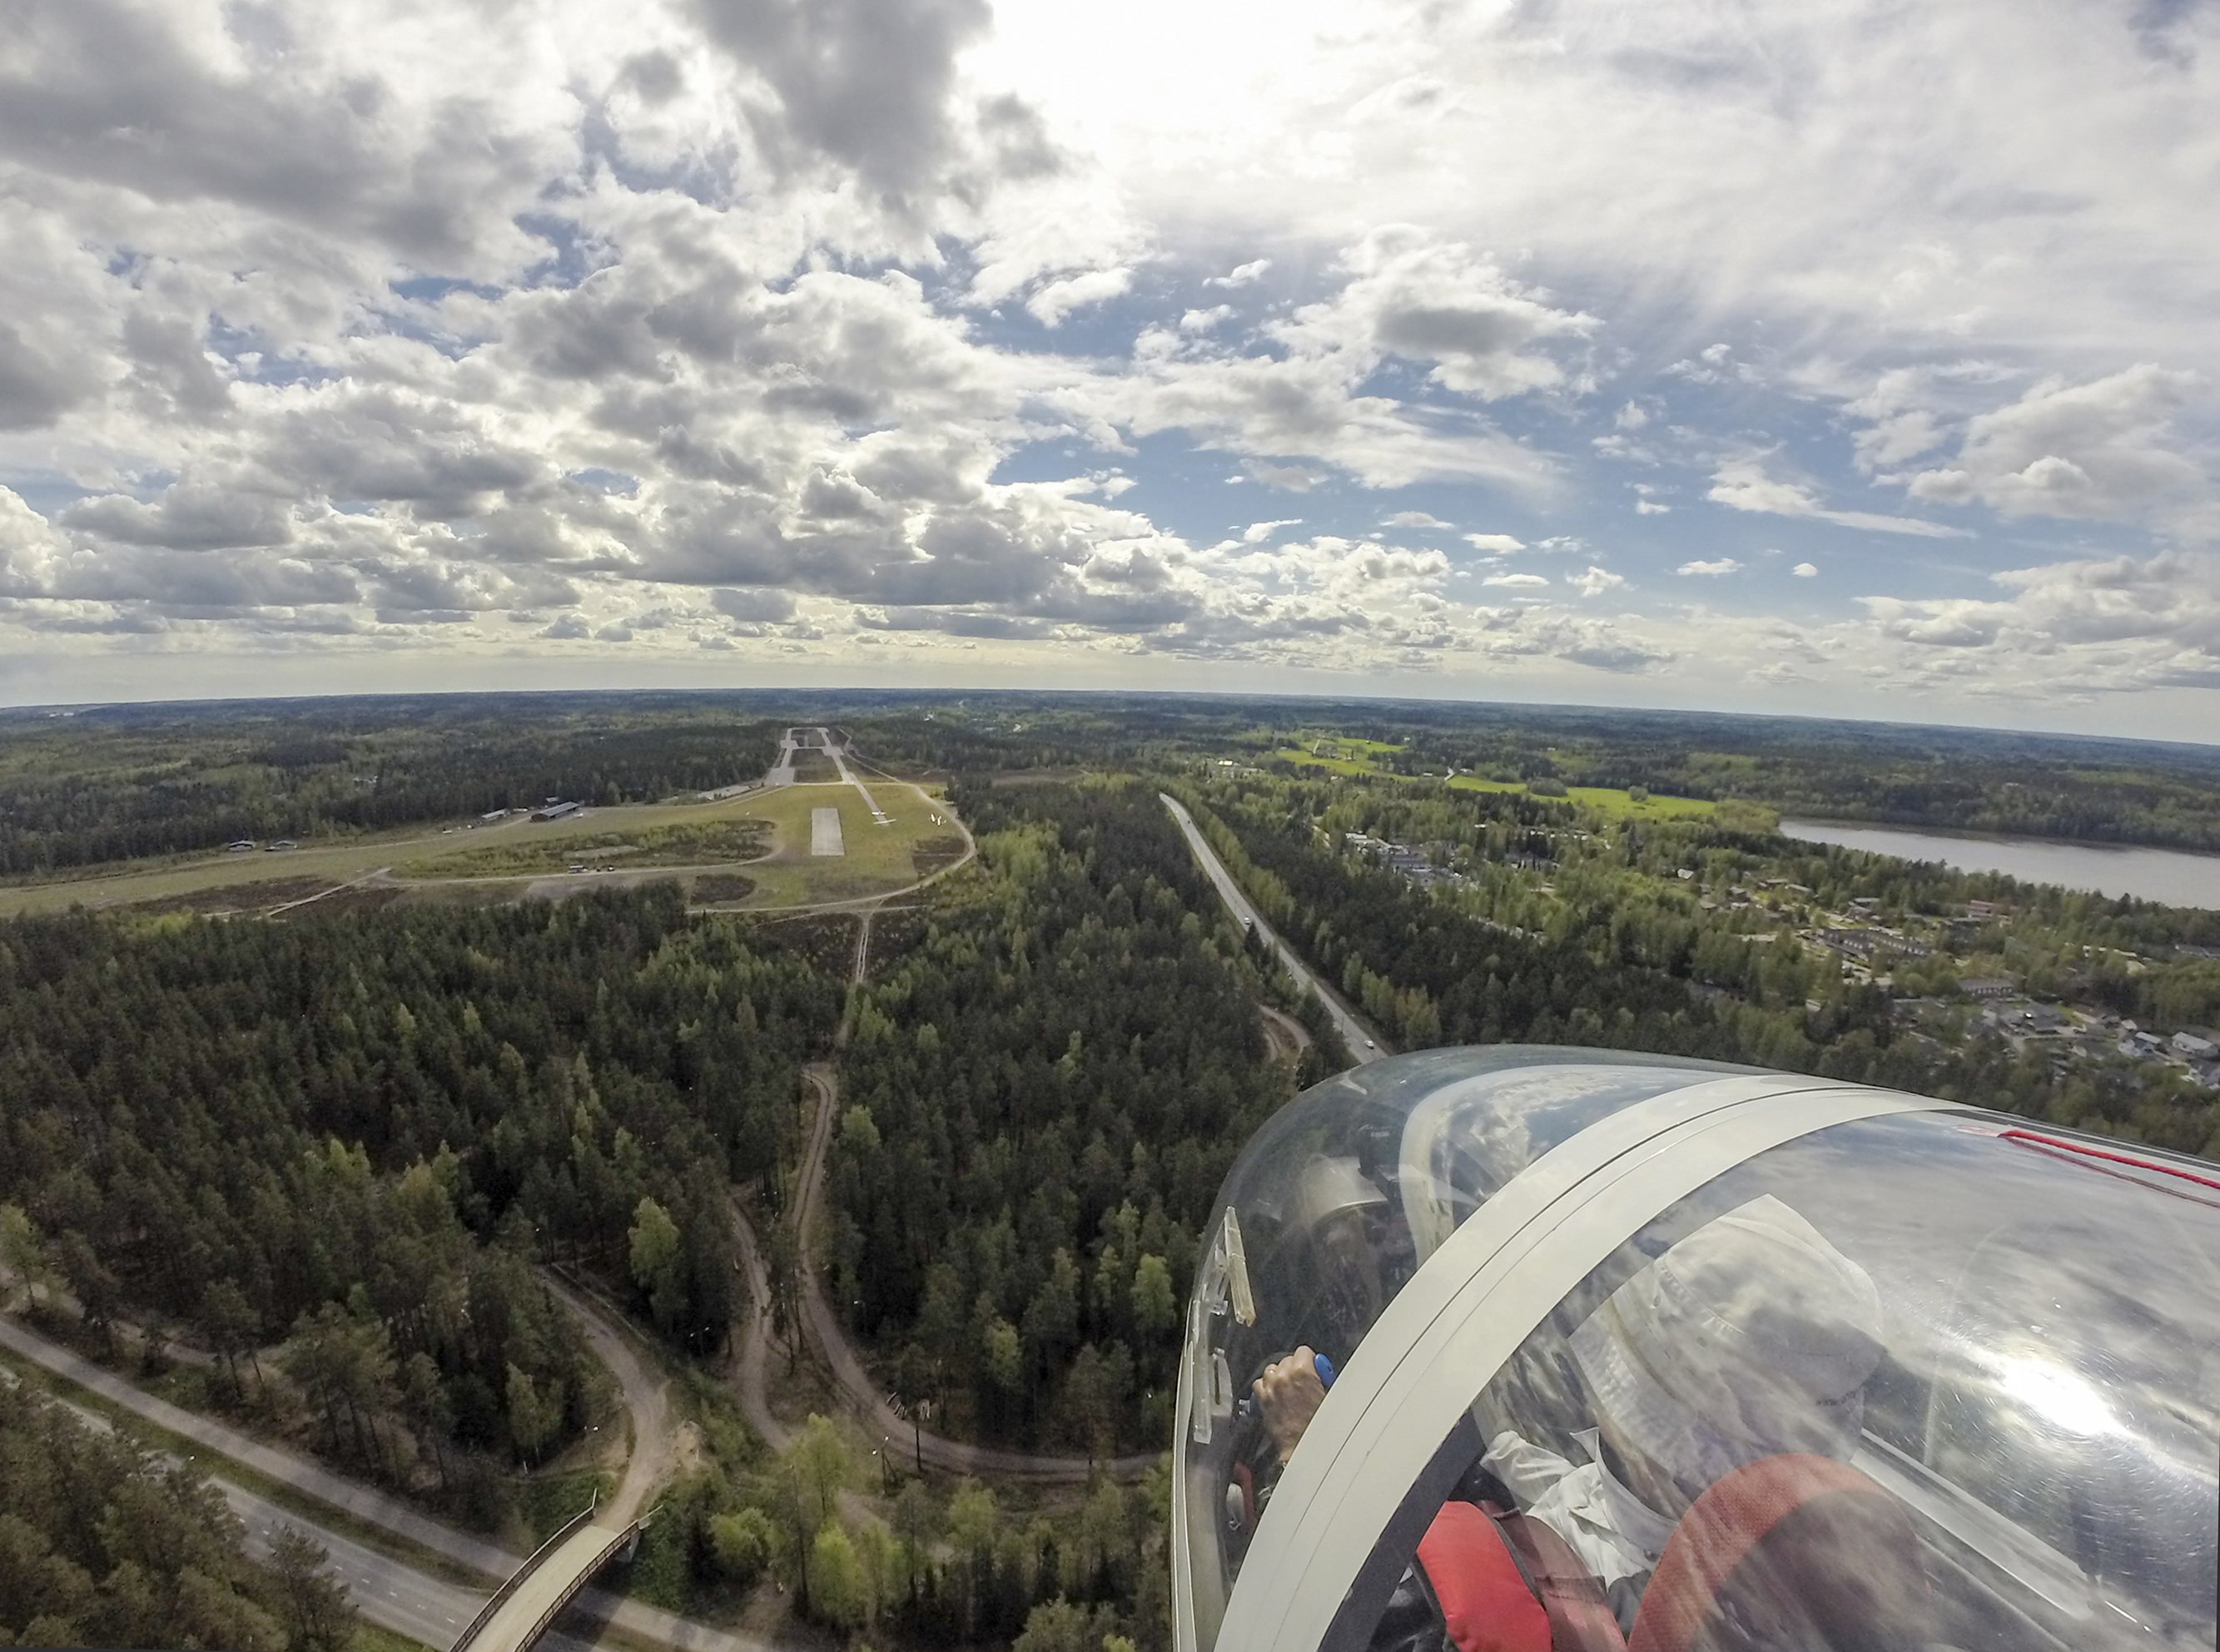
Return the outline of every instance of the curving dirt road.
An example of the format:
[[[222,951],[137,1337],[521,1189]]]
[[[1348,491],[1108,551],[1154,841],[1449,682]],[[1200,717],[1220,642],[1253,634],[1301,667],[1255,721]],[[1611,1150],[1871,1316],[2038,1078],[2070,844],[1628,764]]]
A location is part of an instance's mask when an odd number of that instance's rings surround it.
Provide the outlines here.
[[[1257,1007],[1275,1054],[1299,1054],[1314,1043],[1312,1032],[1300,1021],[1273,1007],[1259,1003]]]
[[[1143,1479],[1160,1458],[1157,1452],[1096,1462],[1086,1458],[1025,1453],[956,1441],[922,1431],[896,1412],[861,1360],[827,1298],[807,1241],[821,1202],[826,1154],[838,1110],[838,1077],[832,1063],[812,1063],[802,1069],[805,1079],[818,1094],[819,1104],[798,1175],[790,1217],[799,1237],[802,1318],[851,1408],[898,1459],[915,1460],[942,1472],[1051,1484],[1086,1483],[1098,1471],[1127,1481]],[[770,1309],[768,1273],[757,1236],[736,1197],[728,1206],[752,1304],[734,1362],[733,1378],[744,1417],[775,1449],[786,1443],[793,1431],[770,1411],[766,1392]],[[861,913],[851,977],[851,987],[861,985],[867,974],[874,904]],[[952,813],[949,815],[968,845],[963,860],[933,876],[945,876],[976,854],[976,840]],[[836,1050],[845,1045],[849,1027],[845,1019],[835,1039]]]
[[[677,1463],[676,1427],[668,1380],[651,1371],[621,1322],[590,1298],[566,1282],[546,1275],[547,1287],[578,1322],[593,1350],[615,1377],[630,1426],[631,1440],[625,1471],[618,1488],[596,1512],[596,1524],[620,1527],[638,1516],[648,1497]]]
[[[1094,1462],[1083,1457],[1030,1454],[954,1441],[920,1430],[898,1415],[864,1367],[826,1296],[807,1244],[801,1250],[802,1314],[846,1399],[868,1427],[878,1432],[891,1450],[944,1472],[1054,1484],[1085,1483],[1099,1470],[1118,1480],[1136,1481],[1144,1477],[1161,1458],[1153,1452]],[[826,1153],[837,1110],[837,1078],[825,1063],[814,1063],[804,1071],[808,1082],[819,1091],[820,1101],[795,1207],[799,1232],[808,1234],[821,1196]]]
[[[96,1395],[100,1400],[191,1442],[219,1459],[228,1459],[417,1548],[495,1581],[508,1578],[524,1557],[433,1520],[403,1502],[159,1399],[2,1313],[0,1345]],[[430,1645],[445,1645],[484,1601],[484,1592],[454,1584],[225,1481],[219,1462],[201,1462],[248,1525],[250,1545],[267,1544],[281,1524],[301,1528],[327,1549],[334,1568],[365,1618]],[[574,1609],[640,1640],[684,1652],[775,1652],[776,1643],[717,1629],[592,1588],[582,1593]],[[552,1633],[540,1644],[564,1652],[585,1643]]]
[[[733,1362],[733,1377],[742,1412],[749,1425],[774,1451],[783,1449],[791,1438],[793,1431],[774,1414],[767,1400],[767,1381],[771,1310],[769,1274],[757,1236],[736,1194],[727,1192],[727,1208],[739,1255],[739,1267],[750,1294],[747,1318]]]

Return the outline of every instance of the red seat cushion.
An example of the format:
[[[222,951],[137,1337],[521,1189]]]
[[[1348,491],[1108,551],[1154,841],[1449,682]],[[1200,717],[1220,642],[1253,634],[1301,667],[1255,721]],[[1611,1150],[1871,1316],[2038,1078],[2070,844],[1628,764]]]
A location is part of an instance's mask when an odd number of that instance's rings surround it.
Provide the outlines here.
[[[1444,1505],[1419,1546],[1418,1557],[1443,1612],[1450,1637],[1461,1652],[1550,1652],[1551,1636],[1548,1614],[1509,1551],[1506,1539],[1494,1521],[1473,1504],[1453,1500]]]

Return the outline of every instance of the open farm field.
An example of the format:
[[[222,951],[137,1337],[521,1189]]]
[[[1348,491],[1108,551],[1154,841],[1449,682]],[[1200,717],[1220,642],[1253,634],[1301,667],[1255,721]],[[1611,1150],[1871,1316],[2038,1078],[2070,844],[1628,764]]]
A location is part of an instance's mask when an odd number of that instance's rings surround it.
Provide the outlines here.
[[[1718,805],[1707,800],[1653,794],[1639,801],[1623,789],[1569,786],[1562,800],[1552,796],[1549,801],[1570,801],[1594,809],[1608,819],[1655,820],[1706,817],[1715,814]],[[1392,776],[1393,771],[1376,767],[1369,754],[1402,749],[1377,742],[1330,738],[1319,744],[1317,751],[1285,746],[1271,755],[1295,765],[1319,768],[1343,776]],[[1495,794],[1525,794],[1531,789],[1524,782],[1456,775],[1446,782],[1451,789]]]
[[[1707,817],[1718,812],[1716,801],[1654,794],[1637,801],[1623,789],[1568,786],[1565,799],[1593,808],[1611,819],[1655,819]],[[1525,793],[1530,789],[1524,782],[1494,781],[1459,775],[1446,782],[1453,789],[1492,793]]]
[[[1338,757],[1316,755],[1306,750],[1287,747],[1275,751],[1271,756],[1296,765],[1320,768],[1338,775],[1348,776],[1380,773],[1369,763]]]
[[[225,852],[105,868],[97,873],[0,887],[0,917],[84,907],[151,907],[204,912],[261,913],[334,889],[319,899],[345,907],[396,900],[477,905],[558,894],[608,878],[606,873],[569,874],[572,863],[614,867],[619,876],[664,868],[718,873],[746,863],[746,879],[720,876],[695,897],[714,905],[733,902],[739,882],[750,884],[739,903],[751,910],[864,898],[901,888],[947,863],[948,806],[902,784],[882,783],[871,793],[890,823],[879,826],[854,787],[835,784],[784,787],[711,803],[695,801],[594,808],[555,822],[518,819],[485,826],[364,835],[280,851]],[[811,810],[829,806],[840,808],[847,853],[836,858],[809,856]]]

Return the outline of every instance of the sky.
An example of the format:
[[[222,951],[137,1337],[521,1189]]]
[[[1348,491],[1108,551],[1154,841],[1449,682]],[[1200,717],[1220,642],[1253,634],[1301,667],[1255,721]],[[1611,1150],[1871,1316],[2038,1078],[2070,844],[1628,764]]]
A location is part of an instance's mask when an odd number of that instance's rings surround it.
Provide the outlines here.
[[[581,686],[845,685],[1161,689],[1694,707],[2220,739],[2220,6],[2209,0],[1755,0],[1130,1],[1010,0],[12,0],[0,47],[0,702]]]

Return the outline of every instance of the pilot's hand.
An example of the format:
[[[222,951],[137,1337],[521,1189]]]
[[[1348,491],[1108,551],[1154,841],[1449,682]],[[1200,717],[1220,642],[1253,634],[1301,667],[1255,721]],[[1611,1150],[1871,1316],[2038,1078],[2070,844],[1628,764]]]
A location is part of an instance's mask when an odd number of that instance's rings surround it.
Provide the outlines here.
[[[1283,1464],[1288,1459],[1323,1401],[1325,1390],[1316,1367],[1313,1350],[1301,1345],[1285,1358],[1268,1365],[1253,1386],[1263,1421]]]

